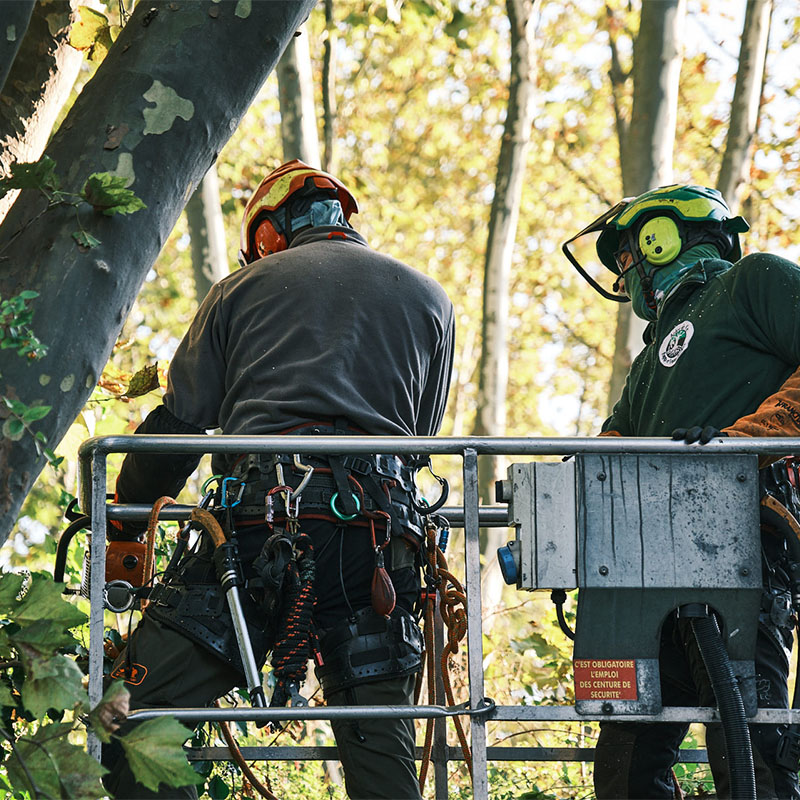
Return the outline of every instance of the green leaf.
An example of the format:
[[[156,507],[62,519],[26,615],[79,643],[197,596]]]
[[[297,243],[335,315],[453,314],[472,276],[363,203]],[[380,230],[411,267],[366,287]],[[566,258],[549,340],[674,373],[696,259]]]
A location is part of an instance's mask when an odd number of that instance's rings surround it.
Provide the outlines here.
[[[123,396],[131,398],[144,395],[153,390],[159,388],[159,381],[157,367],[157,363],[155,364],[146,366],[134,374],[131,379],[128,387]]]
[[[0,706],[14,707],[16,704],[10,689],[5,683],[0,682]]]
[[[58,189],[59,183],[55,171],[55,161],[48,156],[43,156],[38,162],[21,162],[12,165],[10,177],[0,179],[0,191],[3,195],[12,189],[39,189],[45,191],[53,191]]]
[[[147,207],[130,189],[124,188],[129,178],[105,172],[91,174],[86,181],[81,191],[81,195],[86,202],[105,215],[110,216],[118,213],[129,214]]]
[[[56,654],[60,648],[68,648],[75,644],[75,637],[59,623],[54,623],[49,620],[42,620],[20,627],[15,625],[16,630],[8,634],[8,640],[16,647],[26,645],[40,655],[48,657]]]
[[[219,775],[215,775],[209,782],[207,789],[207,791],[211,800],[226,800],[230,795],[230,788]]]
[[[39,293],[33,290],[24,290],[18,294],[17,297],[23,300],[33,299],[39,296]]]
[[[130,693],[122,681],[113,681],[105,692],[101,700],[88,716],[90,725],[102,742],[106,743],[111,740],[111,735],[119,726],[114,719],[122,719],[128,715]]]
[[[69,44],[75,49],[87,52],[88,60],[98,63],[102,61],[113,42],[109,22],[103,14],[85,6],[78,6],[78,20],[70,29]]]
[[[2,400],[9,409],[16,415],[20,416],[24,413],[27,408],[25,404],[19,401],[3,396]]]
[[[0,591],[0,613],[21,625],[42,620],[61,625],[64,629],[72,628],[87,621],[87,615],[65,600],[63,598],[60,586],[54,582],[52,578],[41,573],[33,573],[30,588],[21,600],[8,602],[4,594]]]
[[[24,580],[22,576],[15,573],[10,572],[0,574],[0,615],[7,616],[6,611],[14,603],[22,588]]]
[[[41,727],[32,737],[22,737],[16,742],[19,756],[35,779],[42,796],[71,798],[75,800],[95,800],[106,795],[98,779],[107,771],[80,746],[69,742],[68,736],[74,727],[70,724],[58,723]],[[13,756],[6,760],[10,782],[17,791],[30,788],[26,775],[17,758]]]
[[[88,697],[82,683],[84,675],[73,659],[67,656],[59,654],[49,657],[40,657],[36,650],[25,645],[20,645],[19,650],[25,669],[26,677],[21,690],[23,706],[37,718],[41,718],[49,709],[62,710],[71,709],[78,705],[88,705]]]
[[[51,406],[29,406],[22,416],[23,421],[27,422],[31,422],[39,420],[45,417],[51,411]]]
[[[76,241],[79,247],[90,249],[100,245],[101,241],[87,232],[82,230],[76,231],[71,234],[72,238]]]
[[[8,418],[2,426],[2,432],[5,437],[13,441],[18,441],[22,436],[24,432],[24,424],[20,419],[14,418]]]
[[[132,771],[138,781],[149,789],[156,791],[160,782],[173,787],[203,783],[203,778],[195,773],[187,761],[182,748],[183,744],[192,732],[171,717],[162,717],[143,722],[132,731],[119,739],[125,751],[126,756]]]

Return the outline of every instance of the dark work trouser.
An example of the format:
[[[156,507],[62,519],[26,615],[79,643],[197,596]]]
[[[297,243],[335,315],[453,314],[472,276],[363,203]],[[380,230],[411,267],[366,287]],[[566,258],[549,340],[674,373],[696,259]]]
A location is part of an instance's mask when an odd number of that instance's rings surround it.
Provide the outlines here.
[[[594,781],[597,800],[644,800],[675,797],[671,769],[677,761],[680,745],[689,729],[689,723],[623,723],[603,723],[595,754]],[[700,653],[688,620],[677,620],[672,615],[665,623],[662,631],[660,657],[662,702],[666,706],[715,706],[715,700]],[[782,726],[772,725],[750,725],[758,800],[796,800],[800,797],[796,774],[775,765],[775,757]],[[788,663],[785,653],[771,632],[759,624],[755,664],[759,708],[788,708]],[[707,749],[718,798],[730,798],[730,785],[722,728],[718,723],[706,727]]]
[[[128,658],[136,670],[127,686],[131,694],[131,709],[158,707],[205,707],[243,681],[241,675],[221,659],[189,639],[146,614],[132,635],[128,650],[118,658],[115,667]],[[343,765],[348,793],[351,798],[383,798],[387,800],[420,800],[414,757],[414,720],[359,721],[355,726],[346,721],[332,725]],[[318,558],[317,588],[318,600],[314,616],[322,627],[328,627],[369,603],[369,583],[372,573],[373,558],[370,541],[364,529],[338,528],[324,521],[308,521],[302,528],[313,537]],[[198,796],[193,786],[174,789],[161,786],[159,792],[151,792],[135,781],[118,742],[103,748],[103,763],[110,771],[103,784],[119,800],[178,799],[193,800]],[[408,705],[413,702],[414,675],[367,683],[325,697],[329,705]],[[394,575],[400,605],[410,610],[418,585],[409,575]],[[245,561],[259,551],[247,539],[263,539],[263,529],[254,528],[241,536]]]

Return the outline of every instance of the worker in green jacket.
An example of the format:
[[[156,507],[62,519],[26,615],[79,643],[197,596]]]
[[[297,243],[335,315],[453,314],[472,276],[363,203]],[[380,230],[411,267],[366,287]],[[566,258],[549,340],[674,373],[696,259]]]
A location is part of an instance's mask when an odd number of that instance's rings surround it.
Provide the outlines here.
[[[738,235],[749,228],[743,217],[734,217],[719,192],[705,187],[671,185],[622,201],[566,243],[563,251],[581,274],[606,298],[631,302],[634,313],[649,323],[644,335],[645,346],[632,364],[622,395],[602,428],[602,435],[661,436],[704,444],[719,436],[800,436],[800,267],[784,258],[758,252],[742,258]],[[594,780],[597,798],[670,798],[678,796],[672,769],[688,727],[686,723],[603,723],[596,751]],[[774,612],[790,603],[787,582],[780,579],[785,549],[762,536],[765,579],[755,661],[759,707],[787,707],[792,618]],[[714,696],[689,625],[671,615],[663,624],[660,657],[661,690],[664,706],[715,705]],[[800,798],[796,772],[776,757],[784,730],[780,725],[749,726],[759,798]],[[718,797],[729,797],[730,783],[720,727],[708,726],[707,745]],[[568,245],[592,233],[599,234],[594,245],[602,265],[594,271]]]

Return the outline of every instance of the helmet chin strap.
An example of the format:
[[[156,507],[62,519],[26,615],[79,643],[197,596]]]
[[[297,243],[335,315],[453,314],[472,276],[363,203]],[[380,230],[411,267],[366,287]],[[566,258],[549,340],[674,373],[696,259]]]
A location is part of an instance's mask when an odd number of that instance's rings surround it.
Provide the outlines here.
[[[613,291],[618,292],[624,275],[634,269],[639,274],[644,301],[651,310],[657,310],[657,303],[653,288],[653,272],[668,265],[659,266],[651,265],[652,269],[647,273],[643,264],[649,264],[643,254],[618,274],[617,278],[613,285]],[[696,245],[708,243],[718,247],[717,240],[703,232],[683,244],[679,253],[670,265],[685,252]],[[630,231],[626,231],[630,253],[640,252],[638,247],[636,247],[633,235]]]
[[[613,292],[619,292],[621,282],[625,275],[632,270],[636,270],[639,276],[645,302],[648,307],[655,310],[657,305],[653,289],[653,282],[652,273],[656,268],[655,266],[649,273],[645,271],[644,264],[649,263],[636,245],[631,231],[626,231],[628,242],[628,247],[632,257],[634,252],[640,252],[639,258],[635,260],[619,273],[613,285]]]

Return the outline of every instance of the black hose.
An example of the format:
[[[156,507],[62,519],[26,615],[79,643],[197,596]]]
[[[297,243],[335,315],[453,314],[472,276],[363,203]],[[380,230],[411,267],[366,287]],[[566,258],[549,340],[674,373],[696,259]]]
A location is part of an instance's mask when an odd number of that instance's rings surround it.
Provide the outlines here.
[[[565,617],[563,607],[567,596],[565,591],[561,589],[555,589],[551,591],[551,600],[554,604],[556,608],[557,621],[561,630],[570,640],[575,640],[575,633],[570,629]]]
[[[756,788],[752,749],[745,711],[737,680],[733,673],[714,615],[691,617],[691,624],[716,698],[722,725],[729,768],[732,800],[756,800]]]
[[[87,528],[92,524],[89,516],[83,515],[76,518],[64,531],[58,541],[53,576],[55,582],[64,582],[64,577],[69,546],[76,533],[83,528]]]

